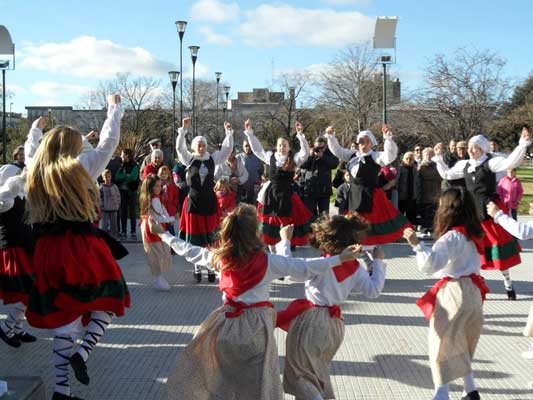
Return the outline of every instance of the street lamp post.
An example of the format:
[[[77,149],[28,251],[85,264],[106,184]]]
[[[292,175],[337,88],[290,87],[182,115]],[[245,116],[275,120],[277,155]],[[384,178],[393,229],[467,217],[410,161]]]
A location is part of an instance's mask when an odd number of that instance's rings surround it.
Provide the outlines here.
[[[189,46],[193,66],[192,89],[192,111],[193,125],[192,123],[193,129],[193,136],[195,136],[197,131],[196,111],[195,106],[195,66],[197,58],[199,48],[201,48],[198,46]]]
[[[176,25],[179,36],[180,42],[180,72],[179,70],[180,76],[180,121],[184,120],[183,119],[183,88],[182,81],[183,77],[182,64],[182,47],[183,39],[187,22],[185,21],[176,21],[175,24]]]
[[[9,120],[8,125],[11,126],[12,124],[12,110],[13,102],[10,103],[9,114]]]
[[[218,112],[219,106],[219,84],[221,77],[222,73],[220,72],[215,72],[216,82],[216,127],[215,132],[218,132],[219,126],[219,122],[218,118],[219,116]]]
[[[173,114],[172,135],[172,140],[173,146],[175,145],[176,141],[176,96],[175,92],[176,92],[177,81],[179,76],[180,76],[180,72],[178,71],[169,71],[169,76],[171,83],[173,91]]]
[[[230,88],[232,88],[228,85],[226,86],[224,86],[224,90],[226,102],[226,105],[225,110],[226,108],[225,119],[227,122],[228,118],[228,114],[229,112],[228,103]]]

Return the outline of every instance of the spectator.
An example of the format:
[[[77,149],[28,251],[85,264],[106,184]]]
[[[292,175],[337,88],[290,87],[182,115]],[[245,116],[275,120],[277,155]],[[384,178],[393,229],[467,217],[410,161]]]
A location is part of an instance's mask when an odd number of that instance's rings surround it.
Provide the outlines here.
[[[153,150],[160,149],[161,149],[162,145],[161,140],[162,139],[157,138],[150,140],[148,143],[150,148],[150,152],[146,155],[142,162],[140,167],[140,171],[144,171],[145,167],[152,161],[151,157]]]
[[[416,219],[415,185],[417,173],[415,161],[415,157],[413,152],[406,152],[403,157],[398,170],[398,183],[397,183],[399,202],[399,209],[414,226]]]
[[[159,149],[154,149],[151,154],[151,162],[147,164],[143,170],[142,175],[142,179],[144,180],[149,174],[157,175],[158,172],[163,163],[163,157],[164,159],[163,151]]]
[[[189,192],[189,188],[186,177],[186,166],[178,160],[175,164],[172,170],[172,177],[174,182],[178,188],[180,192],[180,202],[178,212],[181,214],[183,203]]]
[[[130,226],[131,238],[136,240],[136,209],[138,197],[137,192],[139,185],[139,165],[134,161],[132,149],[123,149],[121,153],[122,165],[115,177],[115,181],[119,187],[121,197],[120,216],[121,214],[120,233],[120,239],[126,239],[127,235],[127,219],[130,218]]]
[[[340,185],[337,189],[336,195],[335,206],[338,207],[339,212],[340,216],[346,214],[348,211],[349,193],[351,176],[349,171],[345,169],[344,172],[344,183]]]
[[[118,170],[121,168],[122,164],[122,160],[120,156],[121,155],[114,155],[108,163],[106,167],[111,173],[112,177],[112,182],[115,183],[115,176]],[[103,184],[104,180],[102,175],[98,177],[97,181],[100,185]]]
[[[329,210],[330,198],[333,192],[332,190],[331,171],[338,167],[339,161],[331,152],[328,148],[326,138],[320,137],[315,140],[314,146],[310,151],[310,155],[304,163],[300,167],[300,175],[302,178],[303,196],[302,200],[316,218],[321,213],[329,214]]]
[[[245,184],[249,178],[249,174],[246,168],[243,160],[235,156],[235,150],[233,150],[227,160],[221,164],[217,165],[215,169],[214,176],[215,181],[224,180],[228,183],[238,202],[239,200],[237,194],[238,194],[239,186]]]
[[[441,189],[442,179],[437,169],[436,163],[431,160],[434,155],[433,148],[429,147],[423,150],[423,158],[418,170],[416,184],[416,202],[421,218],[420,222],[421,228],[425,235],[430,236],[433,229],[433,221],[438,205]]]
[[[457,152],[457,143],[453,138],[449,143],[448,147],[448,151],[444,156],[444,162],[451,168],[458,161]]]
[[[112,173],[109,169],[105,169],[103,173],[102,172],[103,183],[100,187],[101,205],[101,212],[100,229],[110,233],[111,237],[118,238],[118,234],[117,215],[120,208],[121,198],[119,188],[112,181]]]
[[[215,185],[214,190],[216,194],[217,200],[221,214],[221,218],[224,218],[236,208],[237,204],[237,193],[233,188],[231,184],[226,178],[221,178],[223,179],[219,179]]]
[[[414,161],[416,164],[417,166],[422,160],[422,152],[423,148],[420,144],[416,144],[414,148]]]
[[[240,191],[240,200],[249,204],[256,205],[257,203],[257,196],[262,183],[262,176],[264,172],[264,164],[253,152],[247,140],[243,140],[243,153],[238,154],[237,158],[243,162],[248,174],[248,178],[244,184],[241,184]]]
[[[13,160],[12,164],[22,170],[23,169],[25,168],[25,159],[24,146],[19,146],[14,150],[13,155]]]
[[[498,183],[497,192],[506,207],[508,207],[510,212],[510,216],[517,221],[517,210],[519,207],[523,194],[523,188],[520,180],[516,175],[516,169],[507,169],[507,175],[502,178]]]
[[[456,151],[457,153],[454,161],[452,166],[456,164],[459,160],[467,160],[469,157],[467,152],[468,144],[466,141],[459,141],[456,145]],[[454,186],[458,186],[466,188],[466,183],[463,177],[459,179],[447,180],[443,180],[444,183],[442,188],[446,188]]]
[[[158,175],[161,180],[162,188],[160,196],[161,196],[161,201],[170,216],[175,217],[176,221],[178,218],[178,212],[180,204],[180,192],[178,186],[176,185],[171,177],[170,169],[165,164],[158,169]],[[175,236],[175,227],[174,222],[170,223],[167,223],[166,227],[171,234]]]

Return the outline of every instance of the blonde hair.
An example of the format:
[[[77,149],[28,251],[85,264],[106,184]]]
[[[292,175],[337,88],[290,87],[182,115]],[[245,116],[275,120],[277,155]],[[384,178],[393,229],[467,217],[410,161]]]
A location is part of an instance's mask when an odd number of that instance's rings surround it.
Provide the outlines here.
[[[232,190],[231,189],[231,186],[227,179],[219,179],[216,183],[214,187],[214,192],[219,191],[223,189],[225,189],[228,191]]]
[[[405,153],[404,154],[402,158],[402,162],[405,163],[408,159],[408,158],[412,157],[414,160],[414,152],[410,151],[409,151]]]
[[[166,171],[169,178],[173,177],[172,176],[171,171],[170,173],[170,169],[167,165],[163,165],[159,168],[158,172],[158,176],[161,177],[163,171]]]
[[[149,174],[145,179],[142,184],[140,192],[140,201],[139,199],[140,207],[140,212],[141,216],[148,216],[151,211],[156,212],[152,207],[152,203],[153,189],[156,183],[161,180],[159,176],[153,174]]]
[[[101,176],[104,180],[105,178],[105,177],[108,173],[112,175],[112,173],[110,169],[106,169],[102,172]]]
[[[76,157],[82,152],[82,135],[76,130],[66,126],[58,126],[49,131],[44,137],[37,151],[33,164],[28,173],[28,200],[29,206],[28,223],[48,223],[60,220],[75,221],[96,221],[99,202],[98,191],[92,178]]]
[[[212,264],[217,270],[236,270],[242,267],[256,253],[264,250],[265,246],[259,234],[259,223],[255,207],[247,204],[239,204],[235,210],[224,219],[221,225],[220,240],[219,246],[213,250],[214,254]]]

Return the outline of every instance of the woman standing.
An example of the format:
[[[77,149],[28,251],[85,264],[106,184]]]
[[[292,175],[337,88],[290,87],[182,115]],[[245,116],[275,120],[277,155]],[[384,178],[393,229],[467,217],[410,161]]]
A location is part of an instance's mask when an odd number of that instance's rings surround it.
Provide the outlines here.
[[[120,239],[127,239],[127,225],[128,217],[130,220],[130,231],[132,240],[136,240],[136,207],[138,196],[137,196],[139,184],[139,166],[135,161],[133,151],[127,148],[121,151],[122,166],[115,175],[115,181],[120,191],[121,196],[120,211]]]
[[[415,162],[415,157],[413,152],[406,152],[403,156],[400,164],[398,168],[398,177],[397,179],[398,183],[399,209],[413,225],[416,221],[416,211],[415,184],[417,177],[417,165]]]

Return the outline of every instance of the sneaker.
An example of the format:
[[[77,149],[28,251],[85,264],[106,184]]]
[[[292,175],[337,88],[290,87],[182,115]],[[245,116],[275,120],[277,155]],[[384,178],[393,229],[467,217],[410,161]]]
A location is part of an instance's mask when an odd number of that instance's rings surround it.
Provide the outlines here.
[[[23,331],[23,332],[14,335],[18,338],[21,343],[29,343],[34,342],[38,339],[36,337]]]
[[[470,392],[465,396],[462,397],[461,400],[480,400],[480,396],[478,391],[476,390],[471,392]]]
[[[508,300],[513,300],[513,301],[517,299],[516,293],[514,289],[515,288],[509,289],[511,290],[506,289],[506,293],[507,293]]]
[[[208,273],[208,282],[215,282],[216,278],[216,274],[214,272],[210,271]]]
[[[18,336],[14,335],[10,337],[4,332],[2,328],[0,328],[0,339],[4,341],[7,344],[12,347],[17,348],[21,346],[21,341],[16,337]]]
[[[165,291],[169,291],[171,287],[164,277],[161,274],[154,279],[154,285],[160,290]]]
[[[90,381],[90,378],[87,372],[87,367],[85,362],[80,354],[76,352],[70,358],[69,362],[75,374],[76,379],[81,383],[85,385],[88,385]]]

